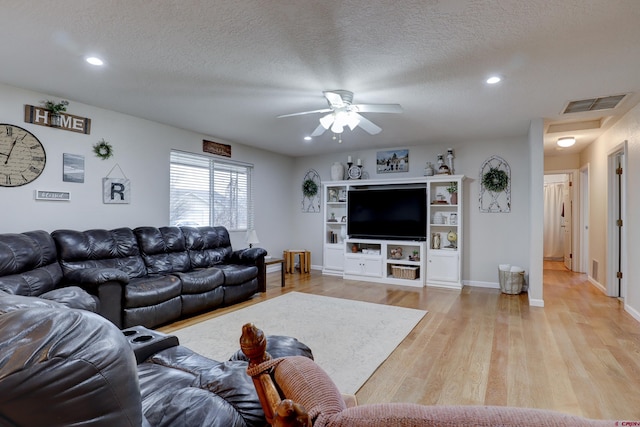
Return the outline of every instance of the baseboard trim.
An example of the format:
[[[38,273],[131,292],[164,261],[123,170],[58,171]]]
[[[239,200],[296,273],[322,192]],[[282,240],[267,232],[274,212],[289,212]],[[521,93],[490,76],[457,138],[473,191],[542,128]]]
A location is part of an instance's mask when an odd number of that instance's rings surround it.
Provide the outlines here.
[[[544,307],[544,300],[542,299],[537,299],[531,298],[529,295],[529,304],[530,306],[539,307]]]
[[[478,287],[483,288],[500,289],[499,283],[495,282],[474,281],[468,280],[464,280],[463,283],[464,286]]]
[[[601,284],[592,277],[593,276],[588,275],[587,278],[588,282],[598,289],[606,295],[607,295],[607,292],[606,287]]]
[[[627,311],[636,321],[640,322],[640,312],[639,312],[632,307],[627,304],[625,300],[624,307],[625,311]]]

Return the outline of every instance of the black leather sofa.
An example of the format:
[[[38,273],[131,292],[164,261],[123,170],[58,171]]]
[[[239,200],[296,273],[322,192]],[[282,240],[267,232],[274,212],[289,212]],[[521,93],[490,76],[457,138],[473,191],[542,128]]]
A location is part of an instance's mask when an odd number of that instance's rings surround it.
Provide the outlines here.
[[[56,230],[50,235],[42,230],[18,234],[0,234],[0,290],[17,295],[36,296],[66,303],[69,307],[86,309],[97,312],[121,328],[141,325],[152,328],[197,313],[246,300],[256,293],[265,291],[264,249],[256,248],[233,251],[228,231],[223,227],[139,227],[134,229],[120,228],[112,230],[98,229],[84,231]]]
[[[265,427],[266,421],[251,379],[246,373],[247,362],[238,360],[214,361],[179,345],[177,338],[139,327],[120,330],[103,317],[85,310],[70,309],[56,302],[40,298],[11,295],[0,291],[0,427],[46,426],[50,427],[75,426],[111,427],[115,426]],[[287,337],[269,337],[268,351],[275,357],[294,355],[313,357],[310,349],[295,339]]]

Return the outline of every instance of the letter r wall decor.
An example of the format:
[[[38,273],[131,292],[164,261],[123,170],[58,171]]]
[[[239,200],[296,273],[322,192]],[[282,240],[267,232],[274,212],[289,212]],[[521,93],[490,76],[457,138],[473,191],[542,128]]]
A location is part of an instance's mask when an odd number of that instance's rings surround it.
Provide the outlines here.
[[[130,204],[131,195],[130,180],[125,178],[103,178],[103,204]]]

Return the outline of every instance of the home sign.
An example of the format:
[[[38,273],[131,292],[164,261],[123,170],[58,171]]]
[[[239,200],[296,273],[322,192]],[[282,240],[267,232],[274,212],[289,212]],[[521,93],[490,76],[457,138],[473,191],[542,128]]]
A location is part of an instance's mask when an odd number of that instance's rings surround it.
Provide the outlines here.
[[[65,113],[60,113],[61,118],[60,125],[55,127],[62,129],[85,134],[90,134],[91,126],[91,119],[77,116]],[[27,123],[50,127],[51,126],[50,119],[50,111],[42,107],[27,105],[25,105],[24,120]]]

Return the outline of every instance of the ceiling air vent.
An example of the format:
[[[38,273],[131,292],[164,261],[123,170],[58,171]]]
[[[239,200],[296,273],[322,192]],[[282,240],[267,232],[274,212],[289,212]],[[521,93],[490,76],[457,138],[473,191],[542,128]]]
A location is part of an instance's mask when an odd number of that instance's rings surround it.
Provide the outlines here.
[[[576,113],[612,109],[615,108],[624,98],[626,94],[621,95],[609,96],[573,101],[569,102],[562,114]]]

